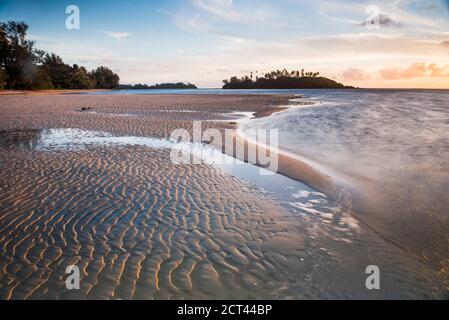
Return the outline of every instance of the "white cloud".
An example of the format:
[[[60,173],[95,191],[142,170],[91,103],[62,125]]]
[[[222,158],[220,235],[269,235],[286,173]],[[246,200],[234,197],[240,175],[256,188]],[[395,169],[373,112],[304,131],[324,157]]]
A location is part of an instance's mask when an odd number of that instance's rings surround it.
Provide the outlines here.
[[[206,33],[209,31],[209,27],[208,23],[203,20],[199,14],[188,17],[187,17],[180,15],[175,15],[175,22],[176,24],[181,30],[196,33]]]
[[[240,13],[232,9],[233,0],[193,0],[193,3],[198,7],[208,12],[226,19],[233,20],[239,19],[241,17]]]
[[[196,34],[201,34],[225,40],[229,43],[239,45],[252,42],[253,40],[247,37],[230,34],[223,32],[212,26],[203,18],[202,18],[200,14],[196,14],[191,16],[187,16],[164,12],[160,12],[169,15],[175,18],[175,23],[179,29],[185,32],[190,32]]]
[[[38,35],[34,34],[29,34],[28,37],[28,39],[35,41],[44,42],[54,42],[56,41],[52,38]]]
[[[356,68],[349,68],[351,69],[344,70],[342,74],[342,76],[345,80],[358,81],[363,81],[368,80],[370,79],[370,75],[365,72],[364,70]]]
[[[199,8],[201,13],[204,13],[206,17],[210,18],[216,22],[218,18],[233,23],[239,23],[256,26],[269,25],[272,27],[276,17],[278,16],[278,11],[276,6],[266,4],[261,1],[241,1],[238,6],[231,0],[192,0],[192,2],[196,8]]]
[[[434,63],[431,63],[426,66],[426,63],[416,62],[406,68],[401,67],[387,68],[378,71],[383,79],[390,80],[405,79],[425,77],[439,77],[443,78],[445,77],[449,77],[449,65],[442,65],[440,66]]]
[[[122,32],[104,31],[99,31],[102,33],[108,36],[117,40],[121,40],[128,37],[132,35],[131,33],[126,32]]]

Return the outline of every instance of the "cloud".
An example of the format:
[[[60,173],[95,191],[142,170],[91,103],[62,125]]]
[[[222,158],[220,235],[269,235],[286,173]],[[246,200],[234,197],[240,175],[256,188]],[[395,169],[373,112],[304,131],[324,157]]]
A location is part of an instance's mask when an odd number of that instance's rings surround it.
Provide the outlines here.
[[[447,41],[443,41],[441,44],[441,46],[446,47],[444,48],[449,48],[449,40],[445,40]]]
[[[362,70],[360,69],[355,68],[351,68],[344,71],[343,71],[342,75],[345,80],[360,81],[369,80],[370,78],[370,76]]]
[[[435,19],[436,13],[431,11],[422,13],[420,2],[417,0],[397,0],[393,1],[389,0],[365,1],[353,0],[354,1],[340,0],[320,0],[318,1],[313,1],[313,5],[317,7],[318,14],[324,17],[337,21],[361,27],[369,25],[373,18],[378,18],[380,26],[385,28],[394,29],[404,28],[411,29],[422,29],[423,27],[435,29],[439,29],[439,24],[444,23]],[[367,4],[374,3],[371,5]]]
[[[252,42],[253,40],[248,37],[231,34],[221,31],[209,23],[206,19],[202,18],[200,14],[195,14],[190,16],[180,15],[172,13],[164,12],[160,12],[173,17],[178,28],[183,31],[192,33],[197,34],[201,34],[222,39],[230,43],[234,44],[239,45]]]
[[[400,21],[396,21],[389,17],[389,16],[381,14],[380,15],[379,13],[378,18],[376,18],[374,22],[379,23],[379,26],[388,27],[400,28],[402,27],[402,23]],[[365,21],[359,24],[357,25],[359,26],[368,26],[374,21]]]
[[[438,63],[437,59],[447,58],[447,50],[440,45],[441,41],[447,37],[447,35],[439,40],[432,40],[418,37],[413,38],[403,35],[396,35],[377,33],[370,33],[352,33],[305,37],[298,38],[294,41],[289,41],[290,46],[301,47],[302,52],[310,52],[314,55],[322,58],[330,56],[343,58],[350,58],[354,60],[366,57],[377,57],[378,59],[406,57],[417,56],[407,61],[419,61],[425,58]],[[435,59],[429,57],[431,56],[435,57]]]
[[[441,67],[440,67],[435,64],[429,64],[427,69],[430,71],[430,76],[433,77],[449,77],[449,65],[445,65]]]
[[[175,16],[175,20],[176,24],[181,30],[196,33],[208,33],[210,28],[208,23],[197,14],[189,17],[181,16]]]
[[[398,28],[402,27],[402,23],[398,21],[395,21],[389,17],[381,14],[379,17],[379,23],[381,26],[392,27],[398,27]]]
[[[379,72],[382,78],[388,80],[405,79],[426,76],[426,71],[427,69],[425,63],[416,62],[409,67],[404,69],[405,68],[399,67],[382,69]]]
[[[193,3],[198,7],[206,11],[225,19],[234,20],[238,19],[241,17],[240,13],[232,9],[233,0],[193,0]]]
[[[259,1],[245,1],[239,2],[239,5],[234,4],[233,0],[191,0],[195,7],[201,9],[201,13],[205,13],[205,16],[215,22],[217,22],[217,17],[232,23],[239,23],[261,27],[262,26],[268,26],[271,28],[279,23],[278,16],[278,11],[276,6],[266,4]]]
[[[102,33],[108,36],[117,40],[120,40],[128,37],[131,36],[131,33],[125,32],[121,32],[103,31],[99,31]]]
[[[388,80],[408,79],[412,78],[433,77],[449,77],[449,65],[439,66],[437,64],[433,63],[427,65],[421,62],[416,62],[412,64],[412,65],[405,69],[401,67],[389,68],[383,69],[379,71],[380,74],[383,79]]]
[[[329,14],[325,12],[318,8],[317,13],[320,15],[328,19],[329,19],[340,22],[355,25],[353,24],[358,24],[358,21],[354,20],[355,19],[350,19],[342,17],[334,16]]]
[[[52,38],[38,35],[33,34],[29,34],[28,37],[30,40],[42,42],[54,42],[56,41]]]

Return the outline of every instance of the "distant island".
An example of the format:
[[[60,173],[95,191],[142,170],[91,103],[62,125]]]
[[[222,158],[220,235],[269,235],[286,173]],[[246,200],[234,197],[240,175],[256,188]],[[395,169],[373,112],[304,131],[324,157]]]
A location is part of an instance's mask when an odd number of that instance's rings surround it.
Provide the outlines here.
[[[150,86],[143,84],[128,85],[126,84],[120,85],[119,84],[118,89],[197,89],[196,85],[189,83],[186,84],[182,82],[178,82],[176,83],[163,83]]]
[[[290,71],[283,69],[266,73],[262,76],[252,72],[248,75],[241,78],[236,77],[232,77],[228,80],[223,80],[223,89],[321,89],[354,88],[352,87],[346,86],[331,79],[320,76],[319,72],[305,72],[303,68],[301,71],[293,70],[295,71]]]

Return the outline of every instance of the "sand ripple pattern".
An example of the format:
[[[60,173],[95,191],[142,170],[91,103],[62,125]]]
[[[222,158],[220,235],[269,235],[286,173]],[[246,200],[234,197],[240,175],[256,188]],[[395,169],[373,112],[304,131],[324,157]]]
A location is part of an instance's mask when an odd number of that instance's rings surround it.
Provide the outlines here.
[[[287,102],[287,98],[280,96],[186,96],[56,95],[46,96],[0,96],[0,299],[124,299],[283,298],[422,298],[445,297],[448,286],[434,273],[403,252],[357,224],[321,194],[300,191],[291,197],[288,188],[280,197],[207,165],[173,165],[169,160],[168,151],[139,146],[94,146],[72,150],[30,150],[30,142],[39,140],[39,131],[29,129],[74,128],[128,136],[167,137],[174,128],[191,128],[192,120],[217,118],[217,114],[229,112],[263,112]],[[381,292],[368,292],[364,286],[364,268],[371,263],[380,265],[383,275]],[[81,269],[81,290],[70,291],[65,288],[66,266],[75,264]],[[222,128],[229,124],[214,121],[203,125]],[[97,113],[79,112],[82,107],[94,109]]]
[[[303,239],[293,230],[301,227],[294,216],[276,217],[282,210],[276,203],[242,182],[206,165],[196,166],[176,166],[168,162],[168,151],[136,147],[112,148],[113,152],[107,152],[106,148],[91,147],[85,150],[66,152],[26,152],[15,149],[1,151],[0,228],[0,299],[73,298],[122,299],[217,298],[270,298],[279,295],[279,290],[295,279],[304,245]],[[81,291],[68,291],[65,287],[65,268],[73,263],[81,269]],[[281,246],[286,243],[294,243],[287,255]]]
[[[202,120],[204,129],[218,126],[216,120],[223,120],[222,126],[232,126],[236,116],[224,116],[233,112],[257,112],[261,114],[281,105],[287,105],[289,96],[275,96],[265,95],[261,96],[223,95],[218,98],[210,95],[112,95],[102,95],[65,94],[61,95],[34,95],[0,96],[0,129],[7,130],[28,129],[75,128],[96,131],[101,131],[124,135],[143,136],[149,136],[163,138],[169,137],[173,130],[181,128],[191,131],[193,120]],[[87,113],[79,111],[83,108],[88,109]]]

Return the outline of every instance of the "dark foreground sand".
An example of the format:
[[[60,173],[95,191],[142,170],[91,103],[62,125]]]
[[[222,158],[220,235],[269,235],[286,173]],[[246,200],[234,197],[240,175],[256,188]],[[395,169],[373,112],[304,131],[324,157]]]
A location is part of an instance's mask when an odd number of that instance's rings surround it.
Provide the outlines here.
[[[364,286],[364,267],[371,262],[383,263],[378,257],[384,257],[386,270],[391,269],[384,285],[388,289],[379,296],[388,298],[439,297],[444,290],[426,268],[403,256],[400,251],[365,231],[342,212],[330,207],[324,196],[306,190],[297,196],[308,201],[295,203],[301,211],[288,210],[277,197],[247,182],[225,173],[210,165],[175,165],[170,162],[168,150],[129,145],[113,146],[89,146],[79,149],[54,149],[36,150],[31,147],[40,139],[41,129],[70,128],[108,132],[119,135],[166,137],[176,128],[191,130],[193,120],[213,120],[202,124],[206,127],[226,128],[235,126],[229,112],[240,111],[268,114],[288,101],[287,96],[192,96],[84,95],[62,94],[58,95],[4,95],[0,99],[0,299],[140,298],[145,299],[192,298],[376,298]],[[81,269],[81,289],[73,291],[65,289],[66,266],[75,264]],[[374,249],[366,247],[365,237]]]

